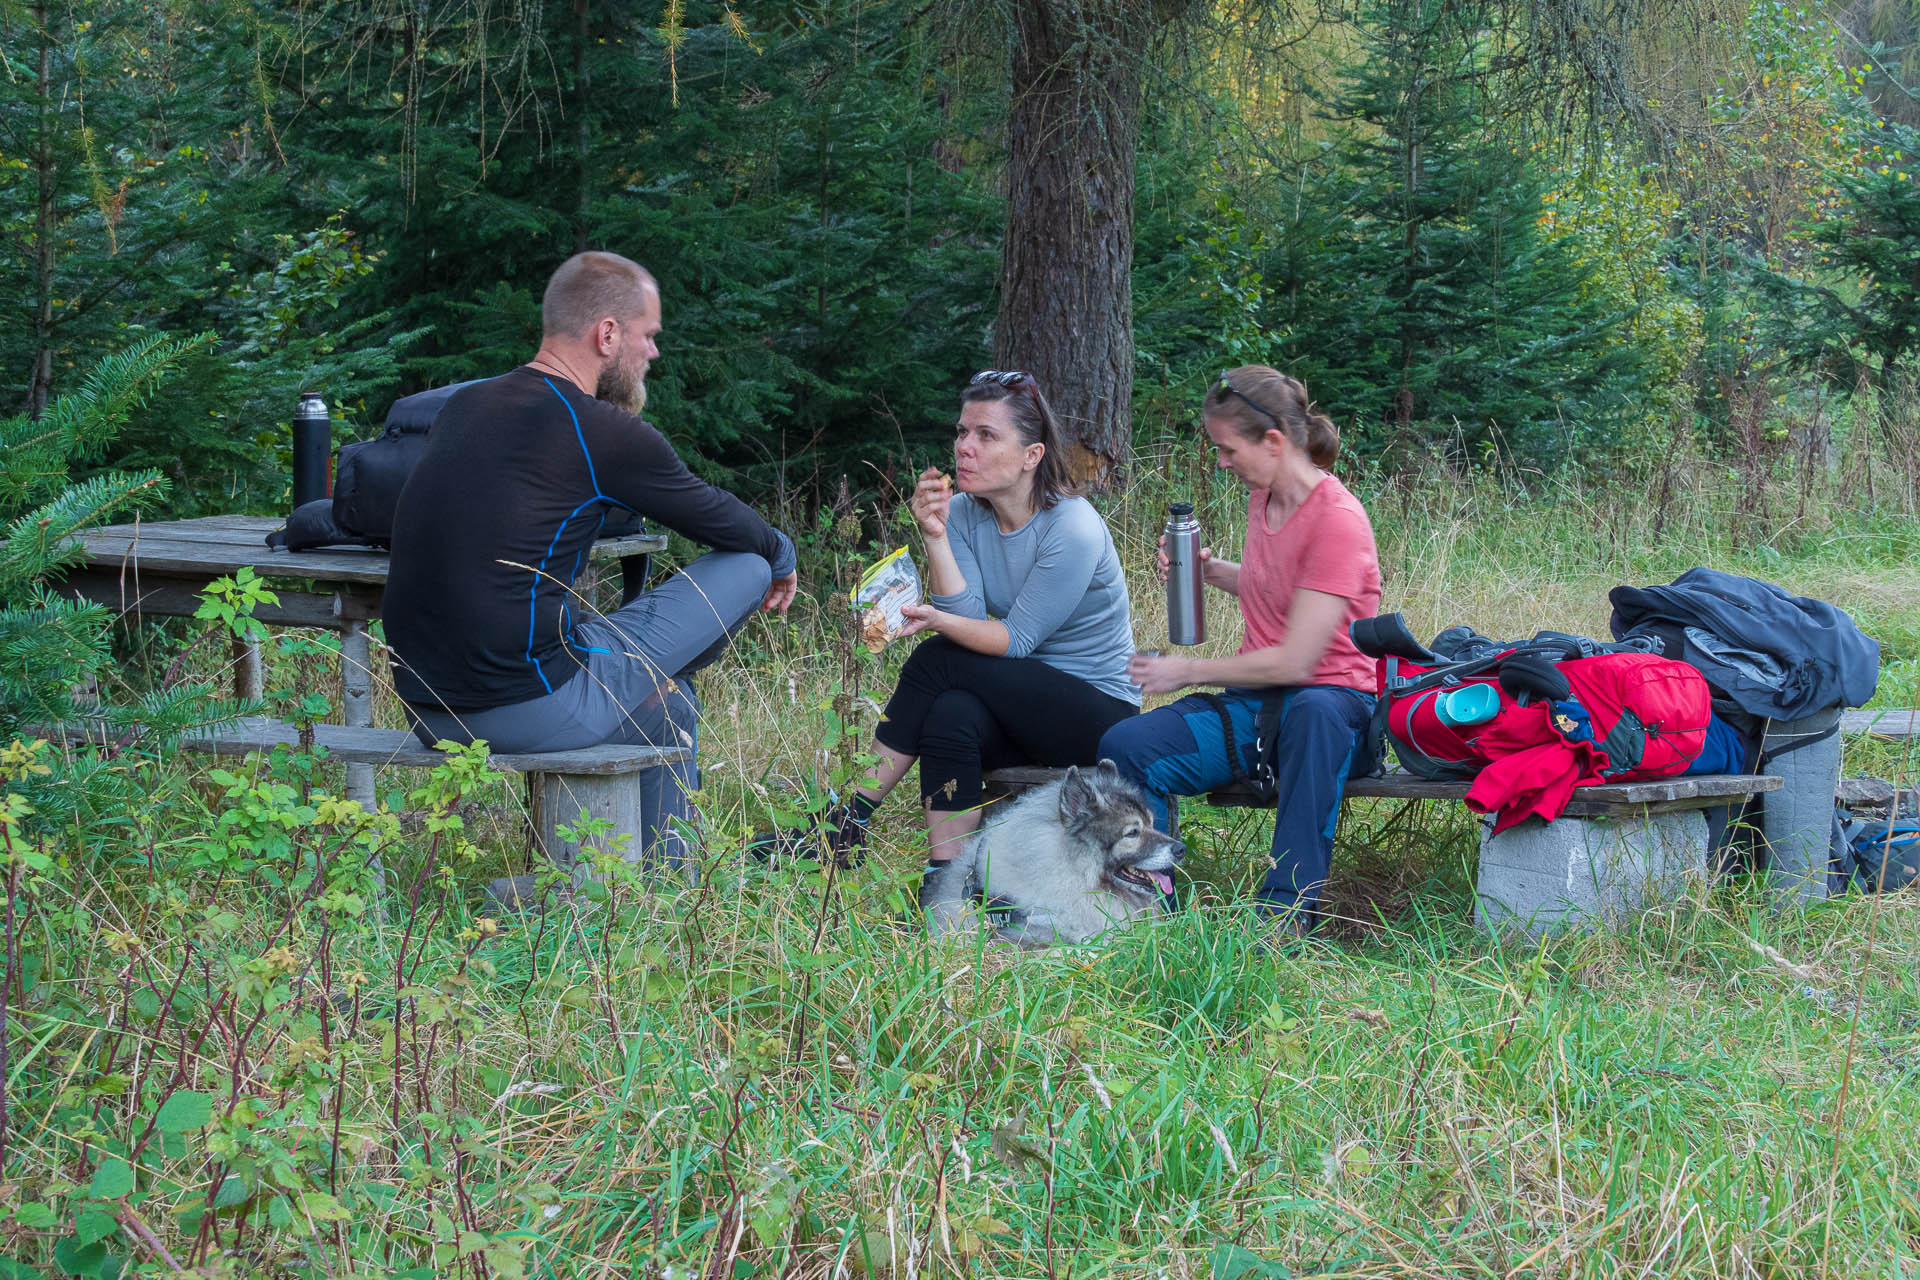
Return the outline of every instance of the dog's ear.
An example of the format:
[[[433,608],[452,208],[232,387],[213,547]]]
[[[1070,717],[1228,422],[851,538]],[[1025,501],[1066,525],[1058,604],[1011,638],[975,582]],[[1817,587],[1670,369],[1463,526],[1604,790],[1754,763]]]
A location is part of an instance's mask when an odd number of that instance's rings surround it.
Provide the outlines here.
[[[1104,777],[1115,779],[1120,778],[1120,773],[1115,762],[1110,758],[1103,758],[1097,762],[1097,771]]]
[[[1062,819],[1070,822],[1085,815],[1092,807],[1096,797],[1077,766],[1069,766],[1063,779],[1059,797],[1059,808]]]

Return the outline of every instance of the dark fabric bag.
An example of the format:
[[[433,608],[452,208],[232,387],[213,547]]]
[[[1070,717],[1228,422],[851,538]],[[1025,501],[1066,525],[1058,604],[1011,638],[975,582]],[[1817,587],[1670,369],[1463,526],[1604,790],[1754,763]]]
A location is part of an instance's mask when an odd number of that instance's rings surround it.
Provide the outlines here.
[[[306,504],[294,512],[284,528],[267,535],[267,545],[277,550],[301,551],[327,546],[390,548],[400,493],[425,449],[430,430],[451,395],[477,379],[401,397],[390,407],[381,435],[371,440],[346,443],[337,450],[332,497]],[[641,530],[638,514],[617,508],[608,512],[601,529],[602,536],[620,536]]]
[[[283,528],[266,535],[266,545],[275,550],[301,551],[323,547],[385,547],[386,543],[343,530],[334,519],[334,499],[322,498],[302,505],[294,510]]]
[[[1902,890],[1920,880],[1920,825],[1910,821],[1885,819],[1852,821],[1844,827],[1850,872],[1855,883],[1865,892]]]
[[[371,440],[346,443],[336,451],[332,496],[298,508],[284,528],[266,536],[270,548],[298,551],[324,546],[366,546],[389,549],[400,492],[424,449],[430,428],[448,399],[471,380],[402,397],[391,405],[381,435]]]
[[[1793,596],[1771,583],[1699,567],[1688,570],[1667,586],[1615,588],[1608,594],[1613,610],[1609,628],[1616,639],[1649,635],[1661,639],[1665,654],[1696,666],[1717,691],[1751,715],[1772,720],[1797,720],[1831,708],[1863,706],[1873,695],[1879,674],[1879,648],[1842,609],[1825,601]]]

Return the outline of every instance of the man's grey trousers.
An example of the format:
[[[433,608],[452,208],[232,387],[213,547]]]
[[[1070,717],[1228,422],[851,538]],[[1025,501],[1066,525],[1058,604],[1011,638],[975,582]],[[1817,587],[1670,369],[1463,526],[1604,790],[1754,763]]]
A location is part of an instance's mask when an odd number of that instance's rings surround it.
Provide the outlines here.
[[[415,735],[428,746],[445,738],[462,743],[483,739],[499,753],[560,751],[607,743],[687,747],[697,753],[700,703],[689,676],[718,658],[732,635],[757,611],[772,584],[770,563],[757,554],[716,552],[703,556],[654,590],[647,591],[612,614],[593,616],[576,624],[575,635],[590,650],[580,671],[551,693],[509,706],[457,713],[409,704]],[[687,763],[652,769],[642,774],[642,843],[628,858],[679,864],[682,850],[670,824],[688,816],[687,791],[699,787],[698,755]]]

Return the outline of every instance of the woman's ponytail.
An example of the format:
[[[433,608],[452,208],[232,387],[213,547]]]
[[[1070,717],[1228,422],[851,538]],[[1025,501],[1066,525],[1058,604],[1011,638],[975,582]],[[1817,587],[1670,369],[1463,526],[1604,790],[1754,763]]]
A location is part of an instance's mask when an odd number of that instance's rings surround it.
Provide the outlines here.
[[[1330,418],[1316,406],[1310,406],[1305,415],[1306,431],[1306,442],[1305,451],[1313,465],[1323,470],[1330,470],[1338,456],[1340,440],[1339,430]]]

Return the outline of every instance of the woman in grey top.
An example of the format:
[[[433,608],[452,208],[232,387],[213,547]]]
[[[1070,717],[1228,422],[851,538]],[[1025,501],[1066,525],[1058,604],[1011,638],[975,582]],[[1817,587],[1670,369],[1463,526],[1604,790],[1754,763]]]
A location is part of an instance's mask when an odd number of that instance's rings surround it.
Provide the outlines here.
[[[1018,764],[1092,764],[1104,730],[1139,711],[1141,694],[1126,676],[1133,645],[1126,583],[1110,533],[1096,509],[1074,492],[1066,473],[1059,429],[1041,391],[1028,373],[989,370],[974,375],[963,393],[954,449],[957,494],[932,466],[920,475],[910,506],[924,543],[931,603],[907,608],[908,633],[933,632],[910,656],[875,734],[876,771],[832,820],[834,852],[844,856],[864,842],[866,823],[878,805],[918,758],[933,862],[949,860],[979,825],[983,772]]]

